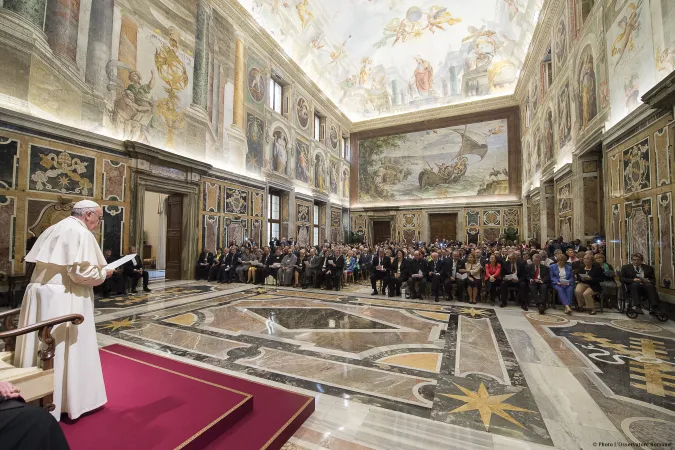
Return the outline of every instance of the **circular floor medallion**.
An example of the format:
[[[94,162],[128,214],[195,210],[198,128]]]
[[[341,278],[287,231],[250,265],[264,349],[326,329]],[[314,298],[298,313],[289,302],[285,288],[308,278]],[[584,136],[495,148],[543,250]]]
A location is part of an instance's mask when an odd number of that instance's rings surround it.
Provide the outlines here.
[[[653,324],[642,322],[635,321],[635,320],[620,319],[618,320],[612,320],[611,324],[617,327],[625,330],[646,333],[654,333],[664,331],[661,327]]]
[[[567,318],[558,315],[548,314],[540,314],[535,312],[532,312],[525,315],[530,319],[540,322],[555,324],[556,323],[563,323],[568,322]]]

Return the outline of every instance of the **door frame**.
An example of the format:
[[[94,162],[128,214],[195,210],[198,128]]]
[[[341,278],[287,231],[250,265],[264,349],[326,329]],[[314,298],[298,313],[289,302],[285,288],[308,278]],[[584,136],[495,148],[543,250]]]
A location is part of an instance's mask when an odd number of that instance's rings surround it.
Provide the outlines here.
[[[144,225],[145,191],[148,191],[170,195],[175,194],[183,195],[181,249],[181,279],[186,280],[192,279],[194,275],[195,262],[199,254],[198,242],[199,236],[199,197],[200,187],[198,183],[192,183],[185,180],[173,179],[149,173],[132,170],[132,186],[136,186],[132,198],[132,209],[136,214],[132,220],[130,241],[138,248],[142,248],[142,241]]]

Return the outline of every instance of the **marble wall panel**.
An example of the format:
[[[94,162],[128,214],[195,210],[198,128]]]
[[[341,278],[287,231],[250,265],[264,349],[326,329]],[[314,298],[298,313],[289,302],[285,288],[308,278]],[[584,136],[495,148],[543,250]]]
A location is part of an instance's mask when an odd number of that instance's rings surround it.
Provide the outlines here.
[[[508,227],[517,228],[520,222],[520,209],[503,209],[503,223],[504,227]]]
[[[483,229],[483,239],[488,241],[490,242],[494,242],[498,240],[501,234],[501,228],[487,227]]]
[[[621,265],[624,260],[622,250],[622,239],[619,238],[623,236],[621,229],[622,218],[619,204],[613,204],[611,212],[611,236],[614,238],[609,241],[609,245],[611,249],[611,262],[613,266]]]
[[[617,198],[621,196],[621,184],[620,157],[618,153],[608,156],[609,164],[609,192],[610,198]]]
[[[102,226],[102,245],[103,249],[111,249],[113,255],[121,256],[125,253],[124,248],[124,234],[125,208],[120,206],[110,205],[112,206],[105,206],[103,209],[104,220]]]
[[[468,210],[466,214],[466,219],[467,227],[476,227],[480,226],[481,219],[480,216],[480,211],[476,210]]]
[[[68,203],[65,204],[58,202],[48,200],[28,199],[26,209],[26,239],[25,252],[29,252],[37,238],[42,232],[52,225],[67,217],[71,214],[72,204]]]
[[[225,220],[223,230],[223,244],[228,246],[232,244],[238,245],[242,245],[248,236],[247,229],[247,219],[241,219],[226,217]]]
[[[262,217],[264,214],[264,193],[259,191],[252,191],[251,200],[251,215],[255,217]]]
[[[560,234],[566,242],[570,242],[574,240],[573,230],[572,217],[565,217],[560,219]]]
[[[497,209],[492,210],[487,210],[483,211],[483,226],[501,226],[501,211]]]
[[[34,191],[49,192],[90,197],[94,196],[96,158],[72,152],[63,151],[31,144],[29,155],[30,168],[29,179],[29,189]]]
[[[232,188],[226,188],[224,193],[225,195],[225,212],[230,213],[242,215],[247,215],[248,209],[248,191],[240,189]]]
[[[671,152],[668,129],[665,127],[654,132],[653,141],[654,151],[654,155],[656,162],[656,186],[663,186],[671,184]]]
[[[260,246],[263,242],[263,224],[262,220],[258,219],[254,219],[250,222],[252,222],[250,239],[256,242]]]
[[[630,261],[630,256],[634,253],[640,253],[643,255],[645,264],[653,265],[653,253],[654,249],[652,219],[652,201],[650,197],[649,198],[629,203],[625,203],[625,237],[626,261]]]
[[[203,248],[213,252],[220,246],[219,219],[221,218],[218,216],[204,215],[203,218],[202,246]]]
[[[558,187],[558,196],[557,194],[558,202],[558,213],[561,214],[573,211],[572,210],[572,203],[573,198],[572,191],[571,180]]]
[[[127,165],[122,162],[104,159],[103,162],[103,185],[102,189],[103,193],[103,200],[121,201],[122,203],[125,199],[127,174]]]
[[[16,225],[16,219],[17,201],[16,197],[11,197],[0,195],[0,273],[7,274],[13,273],[14,259],[14,248]]]
[[[651,188],[652,178],[650,162],[650,152],[649,137],[631,147],[623,150],[623,170],[624,190],[626,194],[630,194],[643,191]]]
[[[203,206],[202,204],[203,211],[210,212],[221,212],[220,204],[221,196],[221,185],[217,183],[213,183],[206,181],[203,184]]]
[[[672,193],[667,192],[657,196],[657,204],[658,210],[657,214],[658,226],[658,247],[660,255],[659,264],[659,286],[670,289],[675,288],[673,281],[675,277],[675,240],[673,222]]]
[[[19,157],[19,142],[2,136],[0,136],[0,189],[8,189],[12,190],[17,188],[17,180]]]

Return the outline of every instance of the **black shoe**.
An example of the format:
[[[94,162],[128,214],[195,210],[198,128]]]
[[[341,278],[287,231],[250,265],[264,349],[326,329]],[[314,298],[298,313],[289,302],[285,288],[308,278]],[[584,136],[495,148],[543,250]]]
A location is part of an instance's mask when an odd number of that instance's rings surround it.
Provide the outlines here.
[[[309,287],[307,285],[303,285],[302,288],[302,289],[306,289]]]
[[[634,307],[634,309],[633,309],[636,314],[644,314],[644,311],[639,307]]]
[[[143,291],[147,292],[151,292],[151,289],[146,286],[144,286],[143,289]]]
[[[545,307],[544,307],[541,305],[540,304],[538,308],[539,314],[545,314]]]
[[[132,294],[136,294],[137,292],[137,290],[136,289],[132,289],[131,292]]]
[[[503,301],[502,301],[499,306],[501,307],[499,308],[503,308],[507,306],[507,302]]]
[[[439,302],[439,298],[437,295],[435,298],[435,302]]]
[[[370,294],[373,295],[378,295],[378,294],[377,290],[375,290]]]
[[[525,310],[523,311],[528,311],[529,309],[527,305],[526,304],[522,304],[521,307],[521,309]]]
[[[396,296],[400,297],[401,296],[401,292],[400,291],[396,291],[395,296]]]

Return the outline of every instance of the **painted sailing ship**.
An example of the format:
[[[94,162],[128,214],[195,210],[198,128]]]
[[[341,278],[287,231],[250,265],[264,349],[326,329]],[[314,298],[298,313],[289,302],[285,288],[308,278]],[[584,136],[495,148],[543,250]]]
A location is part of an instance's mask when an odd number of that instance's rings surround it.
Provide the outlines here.
[[[466,173],[469,163],[469,156],[473,155],[478,156],[480,161],[485,157],[488,152],[487,138],[482,134],[470,131],[467,131],[467,126],[465,126],[463,131],[453,130],[462,137],[462,142],[460,150],[452,159],[449,163],[436,164],[436,169],[432,168],[427,161],[429,167],[422,170],[419,174],[418,179],[420,187],[424,189],[441,185],[457,183]]]

